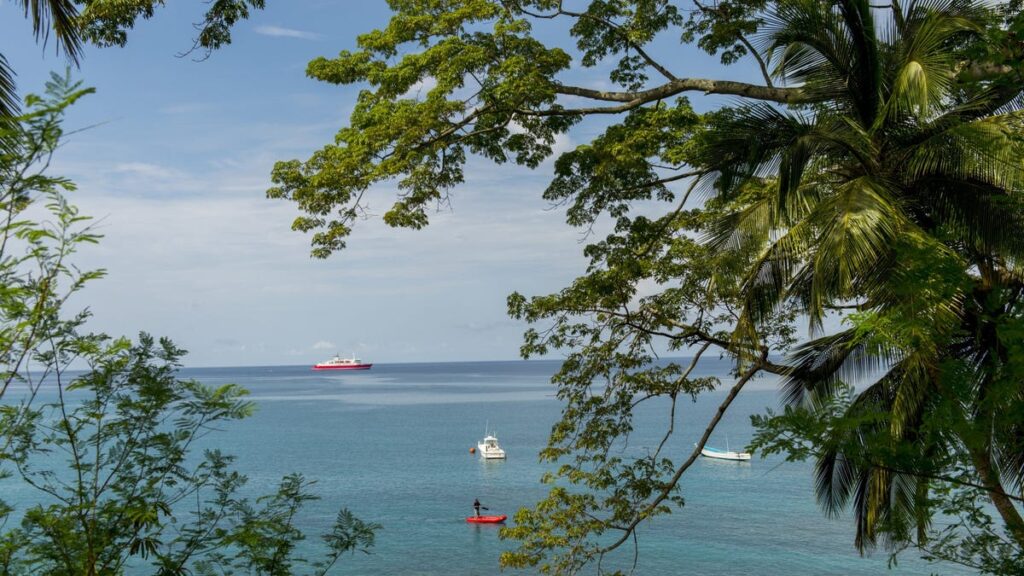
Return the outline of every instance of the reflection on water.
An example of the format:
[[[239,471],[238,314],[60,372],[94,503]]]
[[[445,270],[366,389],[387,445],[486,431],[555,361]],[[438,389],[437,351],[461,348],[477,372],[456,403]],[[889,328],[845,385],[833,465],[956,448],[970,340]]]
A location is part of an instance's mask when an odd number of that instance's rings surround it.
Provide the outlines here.
[[[480,462],[481,471],[480,476],[483,481],[490,481],[500,479],[505,472],[506,461],[502,459],[486,459],[478,457],[477,458]]]
[[[272,402],[303,401],[332,402],[388,406],[439,404],[456,404],[477,403],[485,400],[490,403],[532,401],[549,399],[547,390],[529,391],[522,391],[475,393],[457,393],[440,395],[428,392],[370,393],[326,394],[256,395],[251,395],[254,400]]]

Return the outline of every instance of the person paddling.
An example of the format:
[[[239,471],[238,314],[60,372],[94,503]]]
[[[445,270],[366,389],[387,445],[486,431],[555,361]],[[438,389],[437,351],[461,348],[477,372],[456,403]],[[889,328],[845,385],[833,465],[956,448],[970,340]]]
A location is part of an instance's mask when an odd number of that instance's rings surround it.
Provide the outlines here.
[[[475,512],[475,516],[479,517],[481,508],[485,510],[489,509],[485,507],[482,507],[478,499],[474,499],[473,507]]]

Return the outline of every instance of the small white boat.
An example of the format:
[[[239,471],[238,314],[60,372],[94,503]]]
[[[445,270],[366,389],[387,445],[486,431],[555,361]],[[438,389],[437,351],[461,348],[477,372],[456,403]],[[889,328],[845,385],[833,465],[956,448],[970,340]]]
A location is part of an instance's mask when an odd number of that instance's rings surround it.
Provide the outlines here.
[[[506,459],[506,453],[499,445],[496,437],[488,434],[479,442],[477,447],[481,457],[484,459]]]
[[[751,454],[746,452],[739,452],[731,451],[728,446],[728,438],[726,441],[727,447],[725,451],[707,446],[701,448],[701,455],[708,458],[738,461],[747,461],[751,460]]]

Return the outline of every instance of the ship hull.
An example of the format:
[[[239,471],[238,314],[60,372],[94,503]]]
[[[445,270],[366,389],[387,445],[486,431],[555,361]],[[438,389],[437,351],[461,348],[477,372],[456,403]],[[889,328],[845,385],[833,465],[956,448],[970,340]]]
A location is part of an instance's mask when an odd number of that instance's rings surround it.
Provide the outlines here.
[[[372,364],[343,365],[325,365],[317,364],[319,365],[314,365],[313,370],[367,370],[371,368]]]

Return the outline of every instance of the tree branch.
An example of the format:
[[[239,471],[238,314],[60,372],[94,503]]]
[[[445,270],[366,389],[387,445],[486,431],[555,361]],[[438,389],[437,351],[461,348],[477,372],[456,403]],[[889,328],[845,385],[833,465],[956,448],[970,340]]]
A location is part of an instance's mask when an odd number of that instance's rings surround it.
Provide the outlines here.
[[[765,61],[744,35],[740,34],[738,36],[739,41],[743,44],[754,58],[758,64],[766,84],[769,88],[775,88],[773,83]]]
[[[565,109],[553,109],[533,111],[535,115],[602,113],[615,113],[629,110],[646,103],[667,98],[685,92],[702,92],[706,94],[718,94],[739,96],[756,100],[769,101],[787,104],[809,103],[816,99],[801,87],[790,88],[769,86],[726,80],[719,80],[696,78],[680,78],[651,89],[639,91],[603,91],[568,85],[557,84],[552,88],[558,94],[582,97],[587,99],[611,102],[623,102],[623,106],[599,108]]]
[[[549,14],[534,13],[518,5],[515,7],[522,13],[538,19],[553,19],[561,15],[569,16],[578,19],[587,19],[600,23],[615,32],[621,39],[625,45],[634,50],[643,58],[645,62],[669,80],[677,80],[675,76],[666,68],[655,60],[638,44],[630,40],[629,36],[620,26],[609,20],[595,16],[591,14],[564,10],[560,1],[556,12]]]
[[[710,436],[735,398],[745,385],[763,368],[762,364],[767,358],[767,351],[764,351],[758,361],[749,367],[733,386],[726,397],[719,406],[714,416],[708,424],[687,460],[678,468],[673,476],[652,501],[648,503],[624,529],[624,533],[621,538],[609,545],[600,549],[600,554],[604,554],[617,548],[627,541],[638,525],[652,513],[663,501],[667,499],[680,480],[684,473],[689,469],[699,456]]]
[[[765,62],[759,53],[742,33],[737,32],[736,37],[756,60],[760,68],[766,84],[769,87],[774,87]],[[721,20],[728,21],[728,16],[719,9],[705,6],[698,0],[694,0],[694,4],[703,12],[708,13]]]

